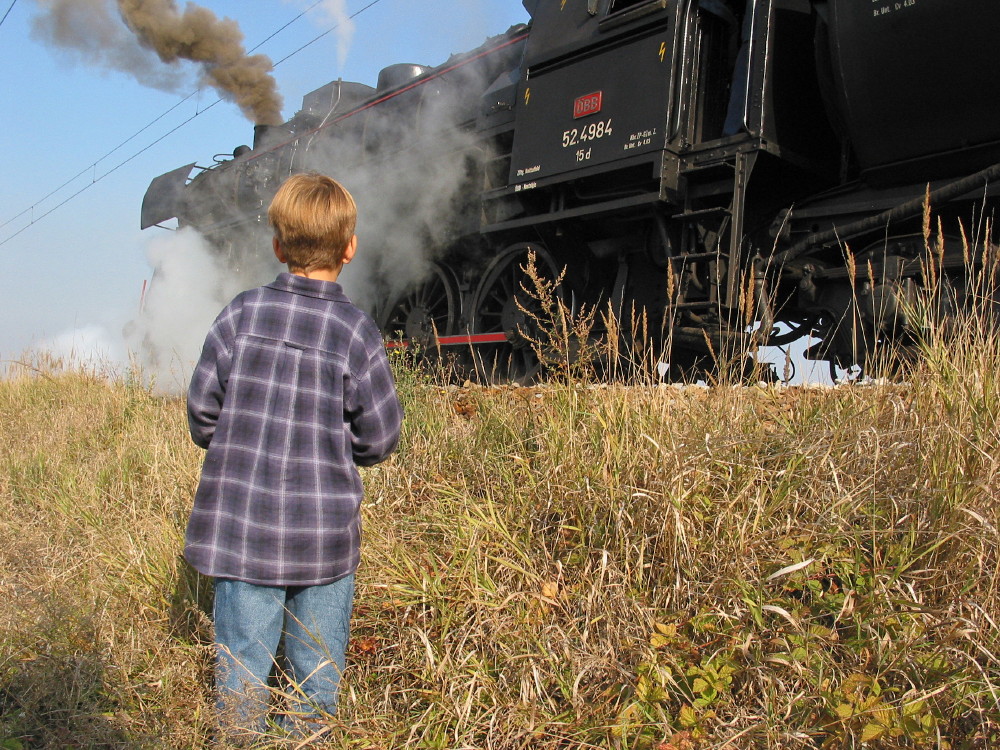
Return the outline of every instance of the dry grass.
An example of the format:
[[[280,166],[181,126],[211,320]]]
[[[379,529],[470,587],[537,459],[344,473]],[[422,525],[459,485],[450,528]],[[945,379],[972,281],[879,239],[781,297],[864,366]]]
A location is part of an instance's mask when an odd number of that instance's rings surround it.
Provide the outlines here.
[[[10,377],[0,385],[0,467],[0,588],[5,604],[0,613],[0,737],[14,747],[119,747],[143,745],[154,737],[176,747],[194,746],[203,724],[202,687],[208,677],[205,639],[209,627],[189,577],[178,562],[183,518],[198,476],[198,450],[177,437],[185,430],[185,415],[179,403],[160,400],[134,384],[116,383],[85,373],[52,373]]]
[[[318,728],[318,743],[335,748],[729,748],[988,748],[1000,744],[1000,475],[1000,342],[973,318],[946,341],[929,339],[906,383],[829,388],[592,386],[578,381],[534,388],[439,387],[409,369],[399,372],[408,417],[401,449],[390,461],[367,472],[366,537],[341,714]],[[183,530],[202,455],[187,439],[183,402],[156,397],[138,384],[71,372],[14,374],[0,384],[0,580],[0,747],[205,747],[211,738],[210,587],[179,558]],[[276,734],[264,743],[294,747]]]

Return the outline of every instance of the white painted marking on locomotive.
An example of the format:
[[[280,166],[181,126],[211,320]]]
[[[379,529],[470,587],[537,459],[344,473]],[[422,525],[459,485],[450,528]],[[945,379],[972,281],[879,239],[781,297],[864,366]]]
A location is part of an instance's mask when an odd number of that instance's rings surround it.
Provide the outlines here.
[[[574,128],[564,131],[562,138],[562,144],[563,148],[569,148],[585,142],[598,140],[612,135],[613,131],[613,123],[611,118],[603,121],[593,122],[582,128]]]
[[[627,151],[646,146],[651,145],[653,141],[653,137],[657,134],[657,128],[652,128],[630,134],[628,142],[623,145],[623,151]]]

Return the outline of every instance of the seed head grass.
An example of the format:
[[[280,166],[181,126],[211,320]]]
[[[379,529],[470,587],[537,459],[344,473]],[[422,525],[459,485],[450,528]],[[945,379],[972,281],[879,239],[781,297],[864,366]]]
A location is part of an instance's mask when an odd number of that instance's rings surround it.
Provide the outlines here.
[[[363,556],[339,714],[315,725],[314,744],[332,748],[627,749],[774,748],[990,748],[1000,744],[1000,467],[1000,342],[986,320],[971,318],[942,337],[928,337],[904,378],[838,387],[632,385],[572,379],[535,387],[455,387],[401,364],[397,379],[407,415],[399,451],[386,463],[365,471]],[[0,748],[213,746],[211,588],[181,557],[183,532],[204,455],[188,439],[183,399],[158,397],[137,378],[109,378],[49,365],[12,371],[0,387]],[[265,747],[301,746],[276,730],[261,739]],[[277,705],[290,688],[275,686]]]

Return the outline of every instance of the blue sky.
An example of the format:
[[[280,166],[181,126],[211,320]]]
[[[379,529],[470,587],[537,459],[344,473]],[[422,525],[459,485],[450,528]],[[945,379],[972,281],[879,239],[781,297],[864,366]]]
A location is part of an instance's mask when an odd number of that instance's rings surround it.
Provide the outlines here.
[[[207,109],[219,96],[207,88],[165,114],[198,87],[194,67],[185,67],[187,83],[172,93],[143,87],[126,74],[100,70],[38,40],[32,33],[32,20],[41,12],[42,0],[16,0],[0,29],[0,88],[3,92],[0,150],[4,164],[0,190],[0,297],[0,367],[35,347],[107,351],[114,359],[123,355],[121,328],[136,316],[144,282],[152,275],[148,246],[164,230],[138,230],[141,200],[151,178],[190,162],[209,166],[215,154],[229,153],[239,144],[252,142],[252,127],[235,105],[224,102]],[[337,33],[331,33],[279,65],[274,71],[287,119],[300,108],[303,95],[338,77],[373,85],[382,66],[402,62],[435,65],[528,18],[519,0],[382,0],[356,17],[349,45],[338,45]],[[197,3],[239,23],[249,50],[303,12],[314,0],[207,0]],[[334,25],[318,6],[256,50],[278,61]],[[372,0],[346,0],[346,13],[353,15]],[[162,115],[161,119],[110,155],[113,150]],[[171,130],[198,113],[194,119],[167,136]],[[0,0],[0,15],[11,4]]]

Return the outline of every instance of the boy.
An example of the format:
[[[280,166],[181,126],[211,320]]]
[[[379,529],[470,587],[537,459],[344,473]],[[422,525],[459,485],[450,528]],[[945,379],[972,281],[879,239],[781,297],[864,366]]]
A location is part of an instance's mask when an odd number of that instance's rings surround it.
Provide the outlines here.
[[[403,417],[380,333],[370,318],[348,301],[336,279],[356,252],[356,206],[350,194],[334,180],[319,174],[296,174],[279,188],[268,212],[275,255],[289,269],[269,285],[240,294],[220,314],[209,331],[188,392],[189,429],[196,445],[208,449],[186,534],[185,557],[200,572],[215,579],[214,613],[220,717],[229,730],[263,731],[269,693],[265,687],[282,633],[296,699],[292,714],[293,722],[335,712],[337,690],[344,665],[359,549],[362,483],[356,466],[370,466],[387,458],[396,446]]]

